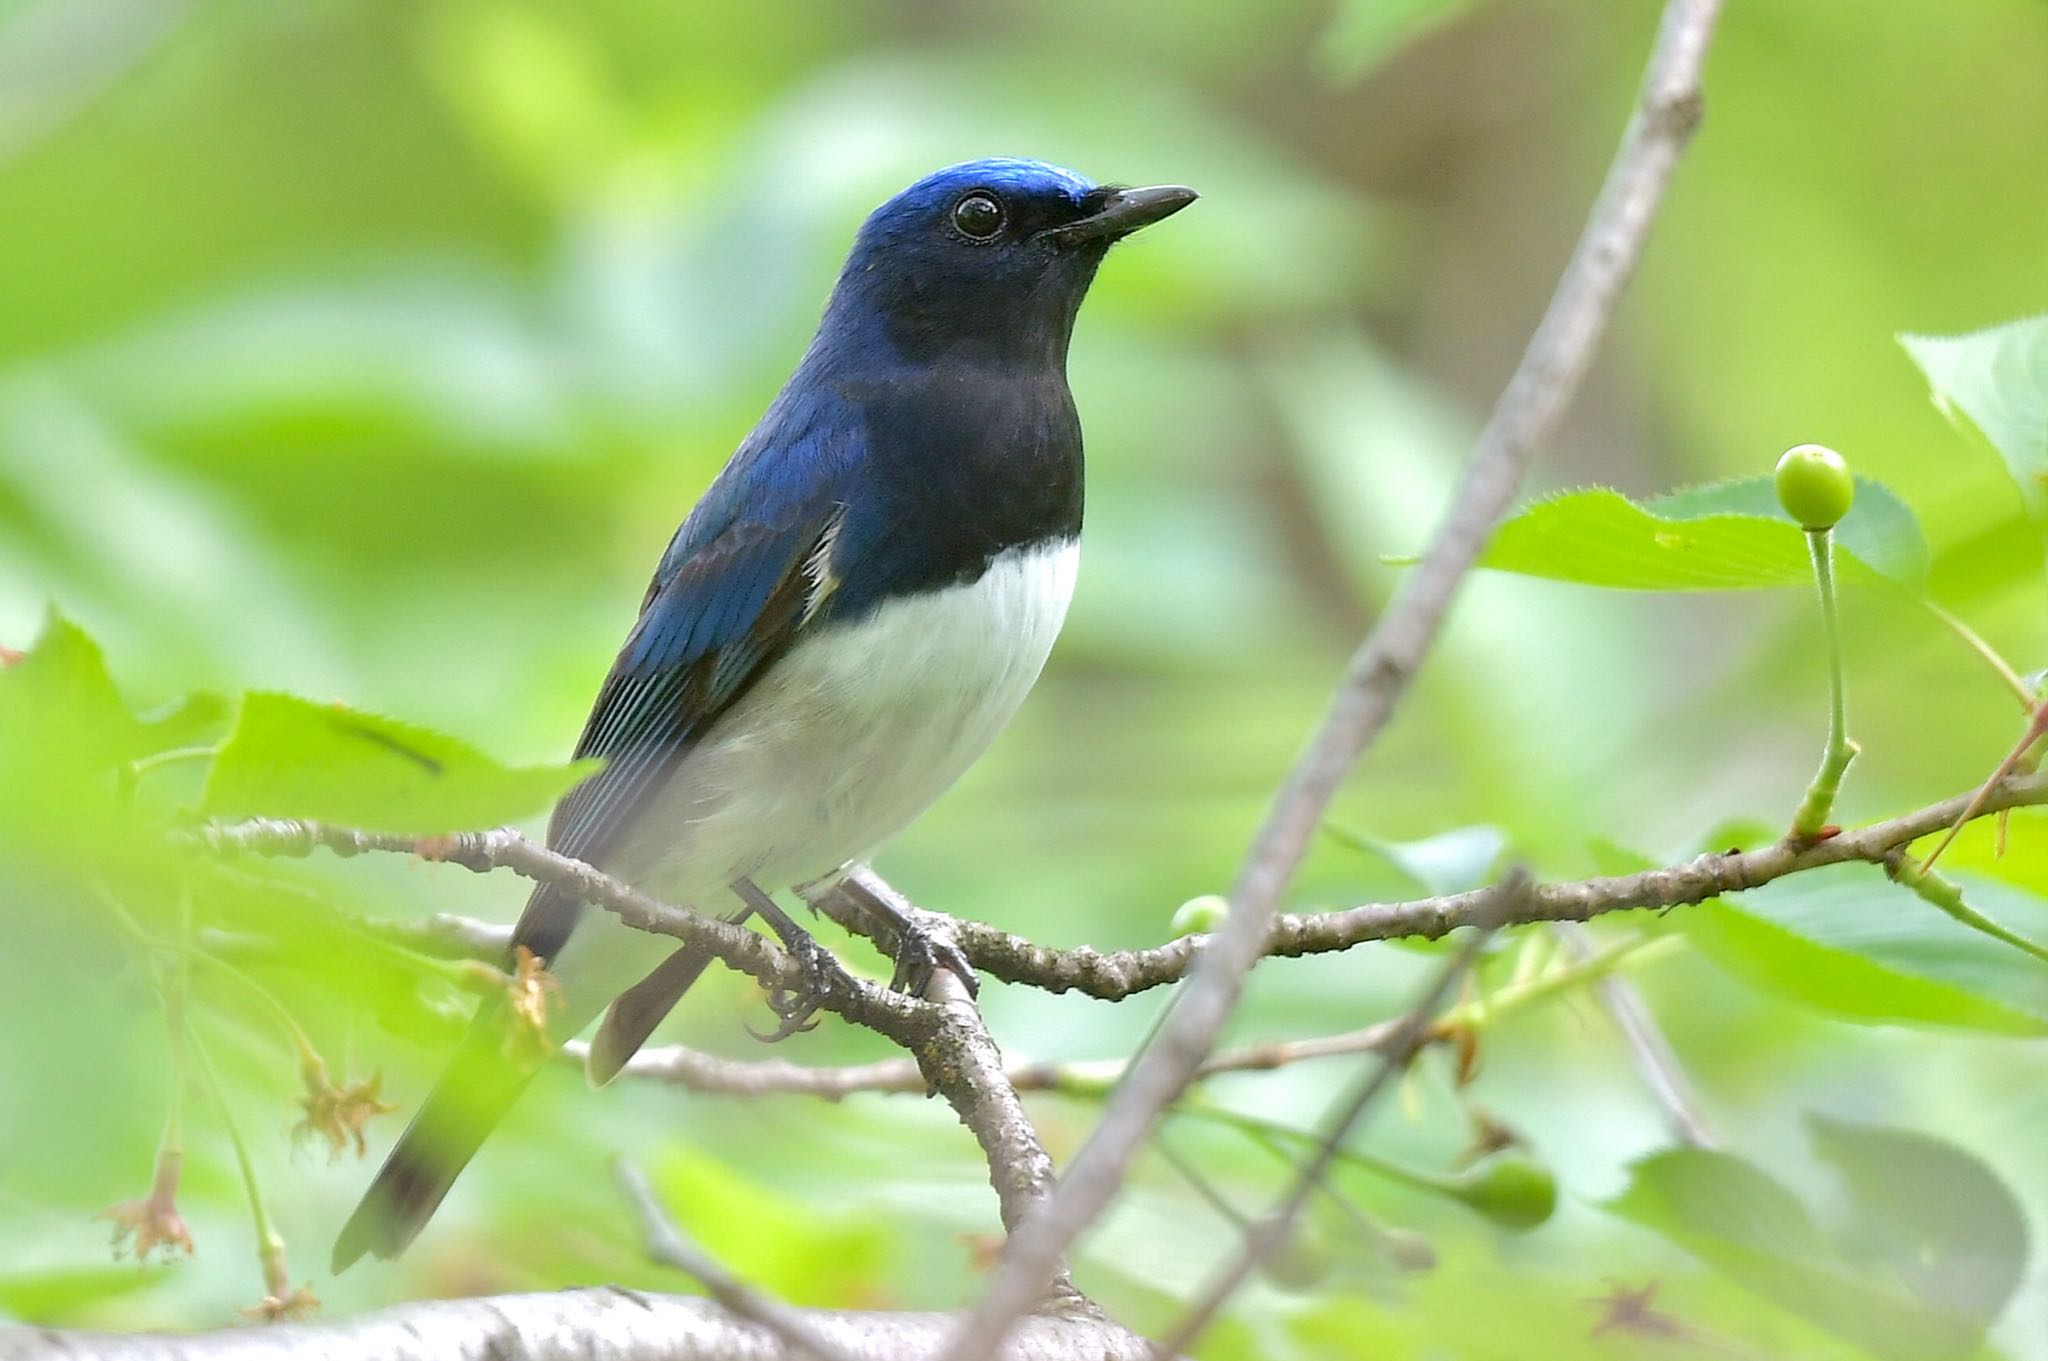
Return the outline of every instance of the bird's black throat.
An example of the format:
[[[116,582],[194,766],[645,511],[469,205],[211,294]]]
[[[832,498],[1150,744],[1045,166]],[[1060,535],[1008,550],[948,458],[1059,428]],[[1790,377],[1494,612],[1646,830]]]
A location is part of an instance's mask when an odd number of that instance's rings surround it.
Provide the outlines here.
[[[1076,408],[1060,367],[1017,373],[958,363],[928,366],[842,384],[842,391],[858,403],[865,419],[872,502],[864,508],[862,534],[871,537],[870,580],[840,603],[842,618],[891,596],[921,593],[977,581],[997,557],[1008,551],[1075,539],[1082,526],[1084,495],[1082,436]]]

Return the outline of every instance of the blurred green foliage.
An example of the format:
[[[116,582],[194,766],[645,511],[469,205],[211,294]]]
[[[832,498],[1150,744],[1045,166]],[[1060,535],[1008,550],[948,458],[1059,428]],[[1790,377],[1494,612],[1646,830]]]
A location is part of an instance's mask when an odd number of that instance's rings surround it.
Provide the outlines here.
[[[177,846],[192,809],[352,815],[421,831],[539,812],[666,536],[789,370],[860,215],[915,174],[975,154],[1041,155],[1105,179],[1188,181],[1204,202],[1112,258],[1084,315],[1071,366],[1092,452],[1087,563],[1061,648],[1015,731],[880,864],[918,899],[1056,943],[1155,944],[1182,902],[1221,890],[1348,650],[1429,531],[1465,444],[1540,309],[1625,111],[1655,10],[1540,0],[985,4],[548,5],[534,0],[0,0],[0,643],[34,650],[0,676],[0,838],[9,944],[0,955],[0,1313],[75,1326],[219,1326],[260,1293],[239,1173],[201,1089],[184,1100],[190,1262],[110,1266],[98,1207],[141,1194],[177,1080],[151,965],[194,909],[233,960],[188,959],[192,999],[295,1269],[337,1311],[408,1297],[597,1282],[675,1288],[642,1260],[604,1159],[638,1157],[688,1229],[749,1279],[808,1305],[953,1307],[972,1294],[996,1216],[981,1163],[944,1108],[906,1097],[737,1101],[545,1076],[406,1260],[329,1281],[316,1265],[370,1169],[294,1135],[315,1049],[339,1092],[382,1070],[384,1098],[416,1101],[470,1004],[460,966],[395,947],[357,919],[515,912],[520,884],[407,862],[218,863]],[[1879,817],[1972,787],[2014,738],[2014,701],[1928,603],[1958,614],[2025,672],[2045,658],[2038,511],[2044,334],[2038,181],[2048,130],[2048,10],[2034,0],[1950,6],[1763,0],[1731,7],[1709,68],[1710,110],[1601,364],[1527,510],[1474,581],[1400,721],[1351,785],[1296,894],[1303,910],[1469,885],[1509,858],[1552,876],[1621,871],[1727,843],[1730,817],[1783,827],[1821,742],[1825,659],[1808,592],[1663,593],[1801,582],[1802,544],[1761,480],[1786,445],[1822,439],[1865,475],[1841,545],[1883,585],[1844,598],[1857,761],[1838,817]],[[1204,1357],[1650,1357],[1691,1345],[1802,1359],[1900,1355],[2048,1355],[2038,1246],[2048,1206],[2045,970],[1862,867],[1658,919],[1601,922],[1694,1080],[1728,1152],[1678,1154],[1614,1031],[1542,932],[1495,942],[1473,998],[1474,1052],[1433,1052],[1366,1130],[1291,1277],[1252,1287]],[[1189,1110],[1169,1130],[1207,1194],[1155,1157],[1079,1259],[1082,1282],[1127,1319],[1157,1325],[1209,1270],[1288,1170],[1242,1122]],[[1233,1036],[1323,1035],[1383,1018],[1429,966],[1426,949],[1388,948],[1263,966]],[[1163,999],[1104,1004],[990,986],[989,1021],[1012,1054],[1077,1060],[1127,1054]],[[2048,939],[2048,836],[2023,813],[2002,857],[1979,825],[1944,857],[1977,908],[2019,934]],[[1503,1225],[1444,1189],[1504,1125],[1555,1183],[1555,1211]],[[1303,1131],[1346,1077],[1331,1059],[1210,1082],[1204,1103]],[[475,779],[453,805],[318,724],[339,714],[457,757]],[[716,978],[664,1033],[745,1057],[759,995]],[[1032,1101],[1055,1157],[1070,1154],[1098,1109],[1085,1090]],[[784,1055],[821,1063],[881,1056],[875,1038],[829,1024]]]

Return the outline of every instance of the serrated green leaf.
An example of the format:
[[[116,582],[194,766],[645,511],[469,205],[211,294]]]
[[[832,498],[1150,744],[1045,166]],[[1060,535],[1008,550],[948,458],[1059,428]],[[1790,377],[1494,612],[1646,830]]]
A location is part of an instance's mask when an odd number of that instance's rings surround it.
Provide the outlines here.
[[[2011,1035],[2048,1034],[2048,972],[2030,957],[1957,922],[1886,879],[1875,867],[1847,865],[1808,872],[1682,914],[1681,929],[1706,956],[1758,989],[1849,1021],[1961,1028]],[[2026,915],[2019,890],[1971,881],[1973,904],[2018,930],[2040,930]]]
[[[1608,488],[1568,492],[1533,503],[1500,525],[1479,563],[1493,569],[1618,589],[1661,591],[1737,590],[1802,586],[1813,581],[1805,532],[1780,513],[1759,503],[1769,492],[1768,478],[1691,489],[1641,505]],[[1836,532],[1842,580],[1864,584],[1889,583],[1916,592],[1924,585],[1928,553],[1910,511],[1879,484],[1860,478],[1857,503]]]
[[[1997,1317],[2019,1287],[2028,1258],[2028,1234],[2023,1211],[2004,1181],[1975,1155],[1927,1134],[1836,1120],[1814,1112],[1807,1119],[1817,1152],[1841,1173],[1856,1211],[1854,1243],[1928,1308],[1958,1314],[1984,1324]]]
[[[1924,590],[1930,568],[1930,553],[1914,512],[1893,492],[1877,480],[1857,475],[1852,509],[1833,530],[1838,550],[1889,581],[1915,592]],[[1643,508],[1664,519],[1689,520],[1723,513],[1783,521],[1797,528],[1781,507],[1772,477],[1760,475],[1685,488],[1644,502]]]
[[[122,699],[97,644],[83,631],[53,608],[38,639],[16,664],[0,672],[0,764],[15,769],[32,768],[23,755],[9,755],[9,741],[42,746],[59,739],[79,749],[72,753],[72,760],[102,766],[132,758],[145,747],[141,726]]]
[[[1898,340],[1929,381],[1937,405],[1953,420],[1959,413],[1981,432],[2002,458],[2037,526],[2048,532],[2048,313],[1959,336],[1899,335]]]
[[[466,742],[415,725],[335,705],[323,705],[281,694],[253,693],[244,698],[235,727],[212,764],[203,796],[203,810],[215,817],[265,816],[303,818],[407,835],[430,835],[491,827],[539,812],[598,767],[596,762],[512,769],[499,764]]]
[[[1926,1304],[1900,1284],[1844,1257],[1821,1234],[1796,1196],[1769,1174],[1731,1153],[1696,1148],[1656,1154],[1633,1165],[1628,1189],[1605,1206],[1609,1211],[1660,1234],[1747,1289],[1884,1357],[1928,1361],[1970,1355],[1981,1341],[1984,1318],[1942,1303]]]
[[[133,846],[120,781],[127,763],[152,748],[150,737],[125,704],[93,639],[53,610],[37,642],[17,663],[0,671],[0,771],[31,777],[0,779],[0,841],[18,873],[32,857],[60,865],[91,856],[102,864]]]

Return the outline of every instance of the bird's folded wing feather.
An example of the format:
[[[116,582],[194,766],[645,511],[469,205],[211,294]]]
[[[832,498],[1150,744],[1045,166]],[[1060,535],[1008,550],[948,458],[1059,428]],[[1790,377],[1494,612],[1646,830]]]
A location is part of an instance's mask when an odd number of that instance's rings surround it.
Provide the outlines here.
[[[604,759],[605,766],[561,801],[550,825],[549,846],[573,858],[599,862],[693,744],[803,632],[828,615],[832,582],[830,559],[844,508],[836,501],[820,500],[776,516],[731,522],[685,556],[672,550],[650,588],[640,616],[604,683],[575,754]],[[545,885],[534,891],[512,941],[548,959],[564,944],[581,910],[580,904]],[[694,527],[687,524],[677,540],[684,547]]]

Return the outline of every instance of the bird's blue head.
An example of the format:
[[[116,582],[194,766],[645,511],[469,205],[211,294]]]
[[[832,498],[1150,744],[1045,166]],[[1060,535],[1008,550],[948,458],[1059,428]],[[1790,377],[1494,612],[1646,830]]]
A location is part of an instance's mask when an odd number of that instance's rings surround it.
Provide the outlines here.
[[[1078,308],[1108,248],[1118,240],[1183,208],[1198,196],[1180,185],[1139,188],[1100,186],[1072,172],[1035,160],[996,158],[961,163],[927,176],[881,205],[862,226],[827,310],[823,336],[838,331],[882,340],[895,359],[916,363],[949,362],[1062,369]]]

